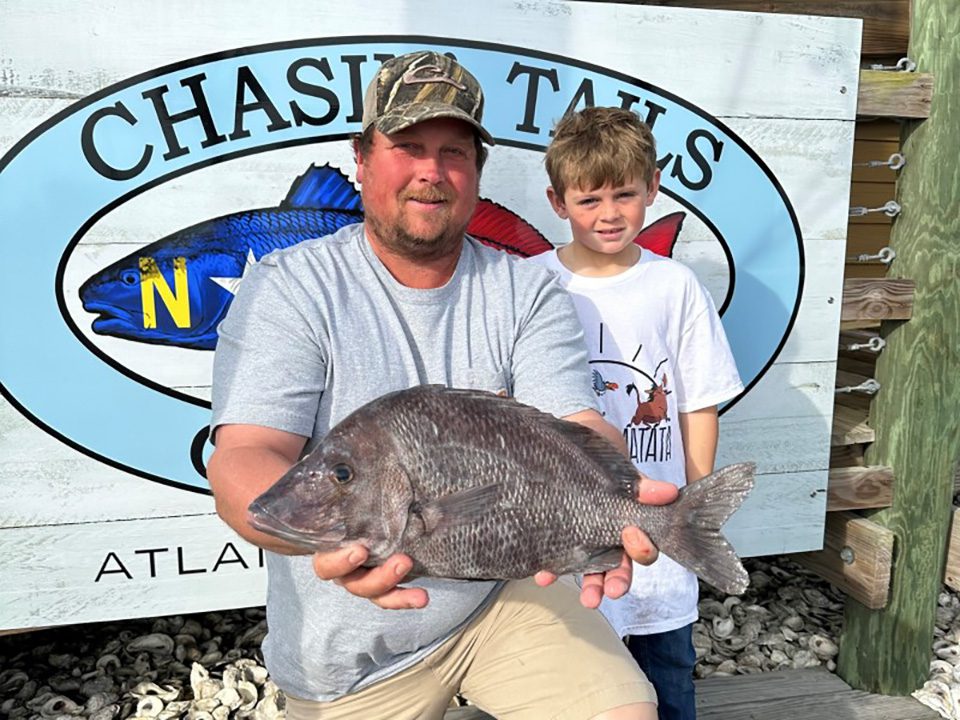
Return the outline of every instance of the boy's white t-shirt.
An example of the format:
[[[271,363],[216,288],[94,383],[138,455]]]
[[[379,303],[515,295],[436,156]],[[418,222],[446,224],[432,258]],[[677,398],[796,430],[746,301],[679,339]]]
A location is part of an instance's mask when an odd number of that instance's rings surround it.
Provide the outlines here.
[[[647,476],[685,486],[685,458],[678,414],[716,405],[737,395],[743,388],[722,325],[712,299],[691,270],[678,262],[643,249],[638,263],[617,276],[599,278],[576,275],[562,265],[555,250],[529,259],[556,272],[573,299],[585,333],[596,392],[607,420],[621,430],[634,465]],[[619,635],[645,635],[677,629],[697,620],[698,587],[696,576],[668,557],[670,547],[663,547],[660,558],[651,566],[634,565],[631,591],[619,600],[604,599],[600,609]]]

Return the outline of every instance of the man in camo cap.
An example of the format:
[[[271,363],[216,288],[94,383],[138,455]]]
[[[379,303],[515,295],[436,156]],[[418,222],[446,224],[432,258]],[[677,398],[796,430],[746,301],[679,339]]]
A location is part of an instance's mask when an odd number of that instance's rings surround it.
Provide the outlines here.
[[[494,140],[481,124],[484,104],[482,89],[474,76],[450,57],[434,52],[417,52],[386,61],[368,87],[365,97],[362,124],[364,131],[374,124],[378,131],[388,135],[405,129],[419,122],[438,117],[448,117],[462,120],[473,126],[485,144],[494,145]]]
[[[258,533],[247,522],[246,507],[348,414],[381,394],[427,383],[502,392],[560,417],[589,426],[622,446],[620,434],[598,414],[577,316],[569,299],[544,268],[490,249],[464,234],[478,202],[480,174],[492,137],[482,124],[483,95],[477,80],[455,60],[435,52],[416,52],[384,62],[366,93],[361,134],[353,139],[365,216],[364,222],[269,255],[249,270],[220,330],[214,368],[212,436],[217,444],[207,470],[221,517],[246,539],[267,550],[269,633],[262,647],[272,678],[286,693],[288,718],[439,719],[457,692],[501,718],[656,718],[654,691],[605,620],[594,609],[603,595],[621,596],[629,586],[630,562],[604,575],[586,576],[582,593],[565,579],[543,588],[551,577],[505,582],[461,582],[432,578],[404,581],[413,561],[397,554],[375,568],[362,567],[369,553],[361,544],[310,556],[276,538]],[[657,551],[643,534],[624,534],[625,546],[637,562],[652,563]],[[645,480],[643,497],[663,502],[673,499],[674,486]]]

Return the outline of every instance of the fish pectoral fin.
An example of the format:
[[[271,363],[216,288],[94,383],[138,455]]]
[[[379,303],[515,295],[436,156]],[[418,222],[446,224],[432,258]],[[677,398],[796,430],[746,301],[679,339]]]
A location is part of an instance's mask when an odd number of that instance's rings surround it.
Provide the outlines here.
[[[419,511],[426,533],[431,533],[442,528],[471,523],[482,516],[498,503],[501,491],[501,484],[489,484],[491,485],[478,486],[452,493],[421,505]]]

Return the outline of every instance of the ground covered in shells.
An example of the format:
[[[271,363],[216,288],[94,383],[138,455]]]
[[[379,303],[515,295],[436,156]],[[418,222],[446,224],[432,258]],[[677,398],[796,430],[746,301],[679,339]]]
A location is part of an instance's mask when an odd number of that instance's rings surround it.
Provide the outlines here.
[[[0,716],[16,720],[69,720],[80,717],[102,720],[141,718],[148,720],[230,720],[234,719],[275,720],[284,716],[284,698],[263,667],[260,645],[267,629],[263,608],[248,609],[56,628],[0,638]],[[744,596],[725,596],[705,585],[701,587],[700,620],[694,627],[694,643],[698,657],[697,678],[820,666],[834,672],[843,612],[843,595],[820,578],[788,560],[765,558],[745,561],[752,581]],[[930,681],[915,695],[946,718],[960,719],[960,598],[946,591],[940,596]]]

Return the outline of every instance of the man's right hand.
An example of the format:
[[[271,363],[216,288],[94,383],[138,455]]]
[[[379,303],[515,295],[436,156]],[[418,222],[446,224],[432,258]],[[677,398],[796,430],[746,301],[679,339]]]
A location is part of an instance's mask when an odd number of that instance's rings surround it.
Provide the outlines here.
[[[412,568],[412,560],[405,554],[393,554],[382,565],[371,568],[361,567],[368,557],[368,551],[362,545],[353,545],[333,552],[315,553],[313,557],[313,566],[317,576],[324,580],[331,580],[353,594],[367,599],[383,609],[417,609],[425,607],[430,600],[424,588],[403,588],[397,586]]]

